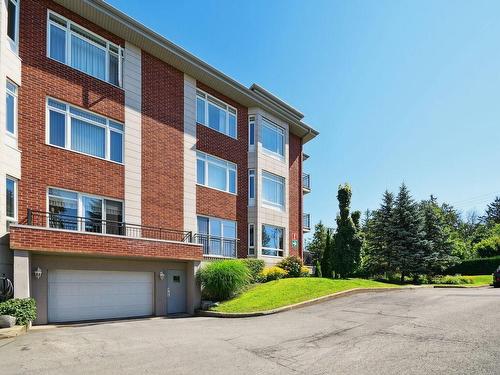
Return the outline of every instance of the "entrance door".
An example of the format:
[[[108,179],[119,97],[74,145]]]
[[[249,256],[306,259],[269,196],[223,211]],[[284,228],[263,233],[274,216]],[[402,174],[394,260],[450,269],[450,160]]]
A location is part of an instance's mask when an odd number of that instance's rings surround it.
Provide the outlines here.
[[[186,287],[185,272],[182,270],[167,270],[167,312],[170,314],[178,313],[182,313],[186,312]]]

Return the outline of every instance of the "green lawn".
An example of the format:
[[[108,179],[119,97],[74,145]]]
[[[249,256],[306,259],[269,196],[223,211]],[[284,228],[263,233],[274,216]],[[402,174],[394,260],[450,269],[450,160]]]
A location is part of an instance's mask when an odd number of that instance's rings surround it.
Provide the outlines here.
[[[222,303],[214,309],[214,311],[235,313],[265,311],[309,300],[334,293],[355,288],[394,288],[400,286],[386,283],[363,279],[355,279],[335,280],[324,278],[310,278],[289,278],[256,285],[239,296],[231,300]]]

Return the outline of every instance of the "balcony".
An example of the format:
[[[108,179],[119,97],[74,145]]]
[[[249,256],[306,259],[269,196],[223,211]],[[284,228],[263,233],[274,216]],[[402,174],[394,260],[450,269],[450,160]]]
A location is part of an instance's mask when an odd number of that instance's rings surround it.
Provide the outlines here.
[[[215,236],[203,234],[194,234],[195,242],[202,245],[203,249],[203,256],[207,258],[237,258],[237,249],[238,239],[226,238]]]
[[[194,243],[194,237],[191,232],[119,222],[94,218],[73,216],[32,210],[28,210],[26,218],[18,225],[12,225],[10,229],[10,247],[14,250],[23,250],[50,253],[75,253],[85,255],[120,256],[146,258],[154,258],[188,260],[201,260],[203,256],[201,245]]]
[[[303,232],[309,232],[311,228],[311,221],[310,214],[306,213],[307,214],[303,214]]]
[[[311,186],[310,175],[305,173],[303,173],[302,182],[303,188],[303,192],[306,194],[310,192],[311,190]]]

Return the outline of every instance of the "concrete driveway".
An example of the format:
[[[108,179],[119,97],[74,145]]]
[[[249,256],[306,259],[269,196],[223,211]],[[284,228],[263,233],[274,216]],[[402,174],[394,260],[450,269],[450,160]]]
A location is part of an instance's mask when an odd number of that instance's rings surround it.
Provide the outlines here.
[[[265,317],[241,319],[193,318],[139,320],[92,324],[34,331],[13,341],[0,340],[0,371],[1,375],[14,374],[176,374],[431,374],[500,374],[500,290],[491,288],[476,289],[421,289],[356,295],[293,311]]]

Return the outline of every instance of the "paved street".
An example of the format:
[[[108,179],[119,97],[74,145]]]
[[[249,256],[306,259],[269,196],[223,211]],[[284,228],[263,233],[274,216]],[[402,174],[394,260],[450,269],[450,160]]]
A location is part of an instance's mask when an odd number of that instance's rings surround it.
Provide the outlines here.
[[[297,310],[271,316],[244,319],[189,318],[140,320],[93,324],[34,331],[15,340],[0,340],[0,374],[143,374],[147,373],[180,374],[437,374],[500,374],[500,290],[491,288],[476,289],[421,289],[356,295]]]

